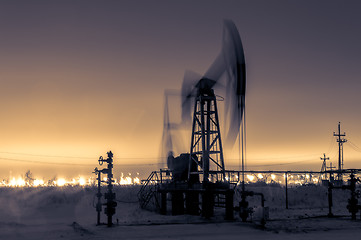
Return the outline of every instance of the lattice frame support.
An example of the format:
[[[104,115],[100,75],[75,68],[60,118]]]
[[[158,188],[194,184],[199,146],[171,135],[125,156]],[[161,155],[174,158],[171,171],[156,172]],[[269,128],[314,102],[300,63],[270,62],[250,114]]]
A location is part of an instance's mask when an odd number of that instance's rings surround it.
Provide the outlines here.
[[[214,94],[213,90],[206,93],[199,93],[195,99],[195,102],[193,115],[192,134],[190,152],[189,169],[191,169],[192,161],[197,163],[197,171],[189,171],[188,176],[190,180],[192,175],[198,175],[198,179],[202,179],[202,183],[205,184],[209,182],[221,181],[221,182],[225,181],[225,170],[223,152],[218,113],[216,96]],[[210,172],[216,172],[216,179],[210,179]]]

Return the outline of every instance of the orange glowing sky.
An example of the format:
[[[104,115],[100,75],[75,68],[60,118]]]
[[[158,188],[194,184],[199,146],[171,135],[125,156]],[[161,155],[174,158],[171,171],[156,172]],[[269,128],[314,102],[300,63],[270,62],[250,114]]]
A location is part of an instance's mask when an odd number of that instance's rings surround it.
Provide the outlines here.
[[[361,167],[361,150],[355,146],[361,147],[361,93],[361,31],[361,4],[357,1],[240,1],[65,1],[14,1],[0,2],[0,106],[1,110],[0,127],[0,158],[2,165],[0,173],[3,177],[20,171],[40,169],[50,175],[61,169],[75,169],[75,164],[85,164],[76,167],[76,171],[87,172],[96,166],[98,157],[111,149],[115,155],[117,164],[154,164],[158,161],[162,131],[164,89],[180,89],[185,69],[189,69],[204,74],[221,49],[222,19],[229,18],[235,22],[243,42],[247,67],[247,93],[246,102],[247,136],[247,161],[249,166],[263,164],[265,169],[272,168],[312,168],[318,170],[321,166],[320,156],[325,152],[336,165],[337,148],[332,134],[337,128],[338,121],[342,121],[342,129],[354,146],[345,146],[345,167]],[[236,148],[226,153],[226,165],[238,165]]]

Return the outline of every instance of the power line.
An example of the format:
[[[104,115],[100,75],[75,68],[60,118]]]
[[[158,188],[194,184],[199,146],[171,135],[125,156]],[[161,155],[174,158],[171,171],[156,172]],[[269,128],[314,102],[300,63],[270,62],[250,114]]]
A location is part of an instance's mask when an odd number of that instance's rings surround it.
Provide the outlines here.
[[[332,151],[333,151],[335,146],[336,146],[336,142],[334,140],[333,136],[331,136],[331,140],[327,153],[326,151],[327,155],[330,155]]]
[[[350,144],[354,149],[355,150],[359,152],[361,152],[361,148],[359,147],[354,143],[349,140],[348,142],[350,143]]]
[[[0,160],[20,162],[25,162],[37,164],[59,165],[70,166],[92,166],[95,164],[87,163],[73,163],[61,162],[45,161],[33,160],[17,158],[12,158],[0,157]],[[0,152],[0,153],[5,154],[9,154],[29,156],[45,157],[54,158],[61,158],[84,159],[91,159],[96,161],[97,158],[86,157],[68,156],[50,155],[34,154],[27,153],[5,152]],[[261,158],[248,159],[248,161],[273,160],[290,160],[300,158],[313,157],[319,154],[311,154],[313,155],[289,156],[283,157]],[[123,157],[114,159],[118,160],[157,160],[160,158],[149,157],[151,158],[141,157]],[[137,163],[135,164],[115,164],[113,165],[122,166],[153,166],[162,165],[162,163]],[[310,161],[314,161],[312,158],[307,160],[303,160],[294,162],[274,164],[266,164],[261,166],[270,166],[289,165],[304,162]],[[227,160],[231,161],[239,159],[234,159],[228,158]],[[167,157],[160,157],[165,159]]]
[[[68,156],[58,155],[49,155],[26,153],[10,152],[4,151],[0,151],[0,154],[11,154],[16,155],[31,156],[38,157],[59,158],[66,158],[81,159],[98,160],[98,157],[92,157],[76,156],[72,156],[66,155]],[[248,161],[253,160],[251,161],[264,160],[288,160],[300,158],[310,157],[314,157],[320,155],[318,154],[308,154],[310,155],[289,156],[279,157],[259,158],[252,158],[248,159]],[[126,159],[133,160],[152,160],[167,159],[166,155],[163,157],[116,157],[113,159],[122,160],[128,160]],[[227,158],[227,160],[238,160],[238,158]]]
[[[312,154],[308,155],[292,156],[277,157],[261,158],[248,158],[247,161],[254,161],[271,160],[289,160],[303,158],[312,158],[320,155],[318,154]],[[227,158],[227,160],[237,160],[239,159],[235,159]],[[310,159],[306,161],[314,161]]]
[[[6,158],[0,157],[0,160],[11,161],[20,162],[24,162],[40,164],[58,165],[68,165],[85,166],[90,166],[90,164],[84,164],[68,163],[52,162],[39,161],[35,160],[16,159],[12,158]]]
[[[348,144],[349,148],[350,147],[357,152],[361,153],[361,149],[360,149],[356,146],[352,144]],[[350,142],[349,141],[349,143],[350,143]]]
[[[75,156],[71,156],[53,155],[33,154],[29,153],[25,153],[9,152],[0,152],[0,154],[8,154],[17,155],[30,156],[39,157],[58,158],[64,158],[83,159],[96,160],[99,158],[95,157],[89,157]],[[113,159],[124,160],[128,159],[137,160],[155,160],[159,158],[155,157],[116,157]]]
[[[69,156],[52,155],[33,154],[27,153],[5,152],[0,152],[0,153],[5,154],[21,155],[28,156],[42,157],[59,158],[69,158],[86,159],[93,159],[95,158],[89,157],[85,157]]]
[[[289,165],[296,164],[304,162],[307,162],[314,161],[313,159],[311,160],[305,160],[293,162],[286,163],[272,164],[265,164],[255,165],[251,165],[249,166],[256,167],[261,167],[272,166],[276,166]]]
[[[22,159],[10,158],[6,158],[0,157],[0,160],[10,161],[19,162],[24,162],[38,164],[56,165],[73,166],[85,166],[90,167],[95,165],[93,164],[88,164],[74,163],[56,162],[43,161],[31,160]],[[149,166],[160,165],[157,163],[140,163],[138,164],[114,164],[114,166],[121,166],[125,167],[130,166]]]

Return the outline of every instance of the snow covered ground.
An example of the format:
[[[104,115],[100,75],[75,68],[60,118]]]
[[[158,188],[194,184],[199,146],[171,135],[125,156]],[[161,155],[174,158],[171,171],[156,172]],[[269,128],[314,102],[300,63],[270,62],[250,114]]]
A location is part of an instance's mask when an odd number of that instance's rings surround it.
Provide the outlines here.
[[[284,188],[277,186],[254,185],[248,189],[263,192],[266,198],[266,204],[270,209],[270,219],[263,230],[259,225],[257,214],[253,217],[254,222],[242,223],[236,215],[236,221],[228,222],[223,221],[223,209],[216,211],[215,217],[209,220],[196,216],[179,216],[161,215],[140,209],[136,199],[139,186],[116,187],[117,200],[119,200],[116,214],[114,218],[115,226],[111,228],[104,226],[96,226],[96,213],[93,207],[96,200],[94,196],[96,188],[71,187],[17,188],[0,188],[0,239],[219,239],[236,238],[243,239],[247,238],[260,239],[328,239],[338,237],[349,238],[356,238],[361,235],[361,220],[351,221],[346,206],[349,195],[347,191],[338,190],[334,191],[334,213],[340,217],[330,219],[324,216],[328,214],[327,195],[327,188],[316,186],[293,187],[289,189],[289,209],[285,209],[285,196]],[[260,201],[256,197],[250,201],[250,206],[258,206]],[[105,216],[102,212],[102,221],[105,221]]]

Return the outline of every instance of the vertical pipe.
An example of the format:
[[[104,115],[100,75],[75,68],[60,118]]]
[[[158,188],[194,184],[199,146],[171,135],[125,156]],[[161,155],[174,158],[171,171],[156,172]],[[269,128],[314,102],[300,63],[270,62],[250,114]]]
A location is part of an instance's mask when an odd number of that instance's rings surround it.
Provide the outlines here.
[[[350,183],[349,188],[351,192],[351,197],[349,200],[348,206],[347,207],[349,211],[350,213],[351,211],[351,218],[352,220],[356,220],[356,216],[358,209],[357,202],[358,204],[356,189],[356,184],[357,180],[354,175],[352,171],[351,173],[350,178]]]
[[[184,203],[183,192],[177,191],[171,191],[171,195],[172,209],[172,215],[180,215],[184,214]]]
[[[204,107],[205,102],[204,101],[203,96],[200,96],[199,101],[201,113],[201,127],[202,153],[202,159],[203,177],[203,185],[207,185],[208,181],[209,173],[209,163],[208,152],[206,148],[205,124]]]
[[[194,151],[193,152],[194,144],[194,140],[195,136],[194,134],[196,125],[197,111],[197,102],[198,98],[197,100],[196,98],[195,103],[193,115],[192,130],[191,144],[190,149],[189,165],[188,168],[188,182],[191,182],[191,173],[193,169],[192,170],[193,162],[194,161],[195,161],[192,156]],[[194,170],[198,171],[198,162],[197,164],[197,169]],[[198,151],[197,148],[198,145],[197,145],[195,150]],[[197,129],[198,131],[198,126]]]
[[[110,227],[113,225],[112,221],[112,217],[115,213],[116,202],[114,201],[115,199],[115,193],[113,193],[113,183],[112,185],[113,179],[113,175],[112,171],[113,167],[113,154],[110,150],[107,154],[108,154],[108,157],[106,161],[108,164],[108,173],[107,171],[108,177],[107,181],[108,185],[108,191],[106,196],[107,200],[107,211],[106,211],[108,222],[107,221],[107,226]]]
[[[343,141],[341,144],[341,175],[342,183],[341,183],[343,186],[343,164],[344,166],[343,159]]]
[[[329,210],[328,217],[332,217],[333,216],[332,211],[333,202],[332,201],[332,184],[333,183],[329,182],[328,187],[328,204]]]
[[[285,176],[285,187],[286,201],[286,209],[288,209],[289,208],[288,203],[288,176],[286,175],[288,175],[286,171]]]
[[[186,213],[192,215],[198,215],[199,213],[199,192],[195,191],[186,191]]]
[[[207,99],[206,104],[207,102],[207,106],[206,111],[207,111],[206,116],[207,116],[206,123],[206,143],[207,161],[207,166],[206,166],[208,173],[210,169],[210,162],[209,158],[210,154],[211,135],[211,118],[210,111],[211,113],[211,108],[210,103],[211,105],[211,100]],[[216,177],[218,181],[218,173],[216,176]],[[203,150],[204,152],[204,149]]]
[[[219,138],[217,143],[219,143],[220,157],[221,164],[222,170],[221,168],[223,180],[225,180],[225,167],[224,163],[223,148],[221,137],[219,121],[217,105],[216,99],[213,100],[214,104],[215,117],[217,125],[216,127],[218,138]]]
[[[242,192],[246,191],[245,190],[245,180],[244,167],[244,163],[243,146],[243,125],[239,126],[241,127],[241,133],[239,133],[238,137],[239,143],[239,158],[241,158],[242,164],[241,162],[242,174]],[[242,148],[242,158],[240,155],[241,155],[240,152]],[[241,141],[241,135],[242,137],[242,143]],[[242,144],[242,147],[241,145]]]
[[[98,190],[97,197],[98,201],[96,206],[97,214],[97,225],[100,225],[100,220],[101,204],[101,195],[102,197],[101,190],[101,173],[102,172],[98,171]]]
[[[234,191],[232,190],[230,190],[225,193],[225,211],[225,219],[228,220],[232,220],[234,219],[233,208]]]
[[[167,211],[167,192],[163,191],[161,193],[161,205],[160,214],[165,215],[166,215]]]

